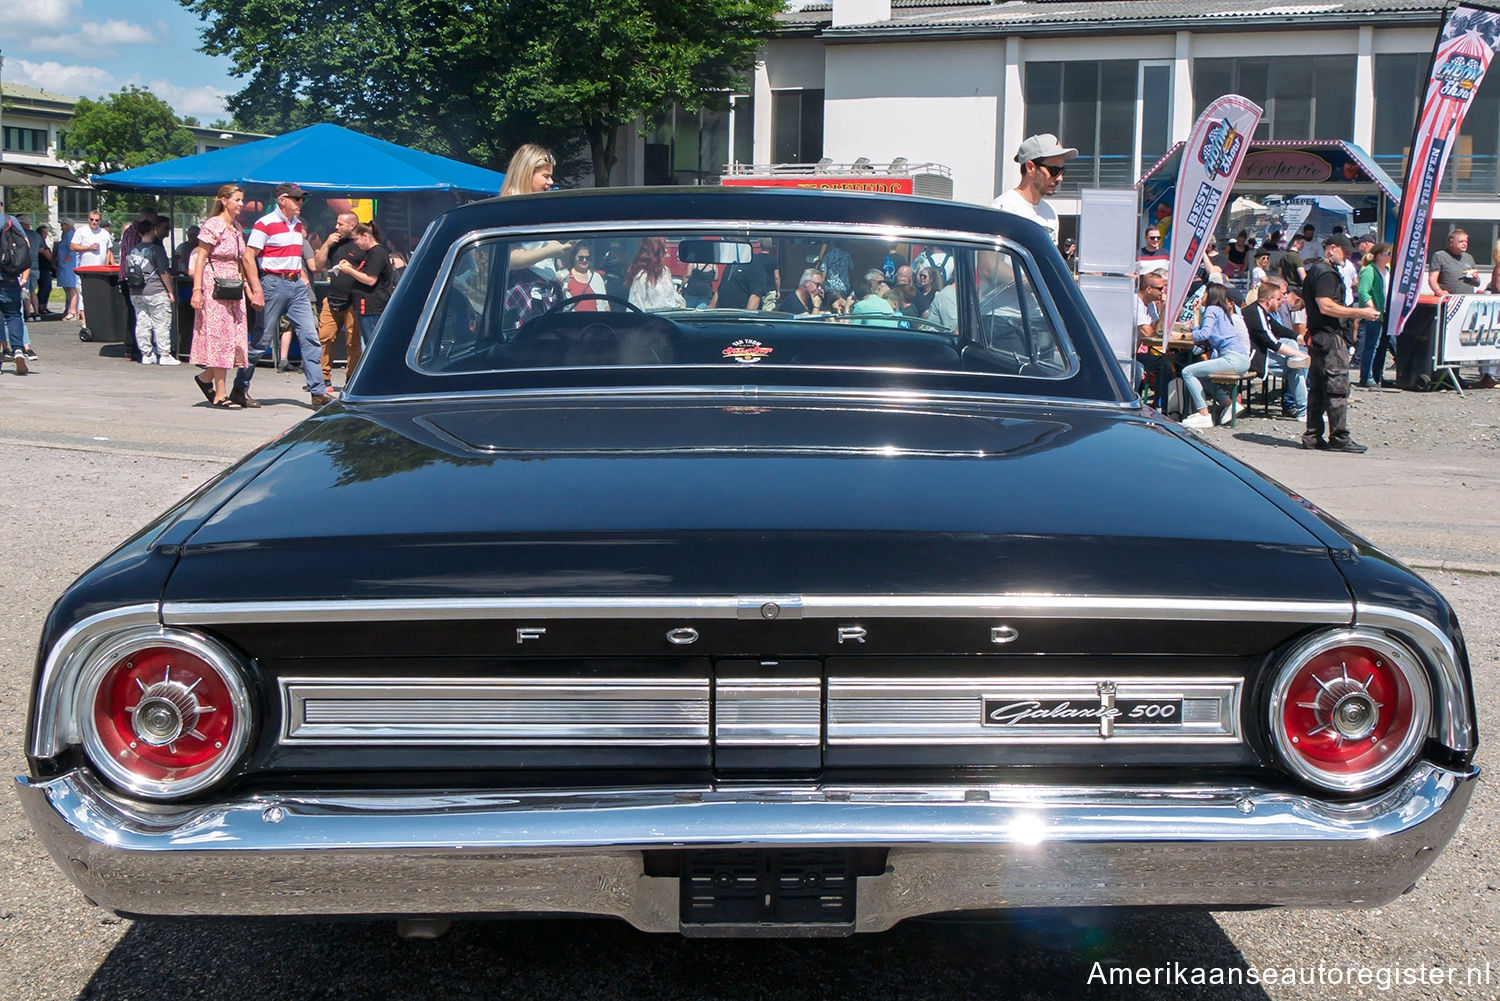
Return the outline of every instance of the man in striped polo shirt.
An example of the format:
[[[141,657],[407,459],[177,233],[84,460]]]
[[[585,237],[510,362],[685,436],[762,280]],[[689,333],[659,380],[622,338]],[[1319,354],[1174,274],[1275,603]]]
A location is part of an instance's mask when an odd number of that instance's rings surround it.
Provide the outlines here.
[[[324,382],[321,366],[321,352],[311,300],[311,291],[303,269],[304,227],[298,216],[307,193],[295,183],[281,183],[275,189],[275,208],[255,222],[247,242],[245,261],[247,269],[259,266],[264,303],[257,329],[252,333],[250,351],[252,364],[238,372],[231,398],[245,406],[254,406],[248,393],[255,361],[266,349],[278,329],[281,315],[287,316],[300,343],[306,386],[315,410],[333,401],[335,394]]]

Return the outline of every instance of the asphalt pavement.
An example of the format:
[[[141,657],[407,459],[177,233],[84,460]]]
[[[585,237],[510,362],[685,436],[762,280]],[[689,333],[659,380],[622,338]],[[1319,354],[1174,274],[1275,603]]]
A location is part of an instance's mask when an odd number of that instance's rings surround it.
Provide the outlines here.
[[[128,921],[90,907],[48,857],[26,824],[7,781],[0,802],[0,1000],[72,998],[143,999],[375,998],[664,999],[985,998],[1493,998],[1500,995],[1500,834],[1493,783],[1485,781],[1454,841],[1414,891],[1382,909],[1224,913],[1128,911],[1030,917],[1001,927],[908,922],[885,936],[833,942],[717,942],[644,935],[604,922],[460,922],[449,936],[429,943],[397,940],[389,922]],[[9,775],[23,771],[24,710],[41,622],[56,595],[83,569],[193,487],[311,413],[301,374],[260,369],[251,392],[266,404],[260,411],[211,410],[190,382],[195,368],[129,365],[119,344],[80,343],[75,322],[32,324],[38,359],[24,378],[0,369],[0,512],[0,757]],[[1202,437],[1277,480],[1423,572],[1455,605],[1469,641],[1483,738],[1500,729],[1500,443],[1500,391],[1419,394],[1357,389],[1350,417],[1355,437],[1371,446],[1365,456],[1302,451],[1296,422],[1251,414]],[[1098,975],[1124,967],[1172,971],[1173,965],[1212,970],[1283,968],[1300,971],[1314,983],[1220,986],[1161,979],[1142,987],[1110,989]],[[1335,968],[1408,977],[1412,982],[1391,990],[1350,986]],[[1456,969],[1459,983],[1433,983],[1433,966]],[[1161,498],[1192,518],[1192,498]],[[1500,761],[1486,742],[1479,764]]]

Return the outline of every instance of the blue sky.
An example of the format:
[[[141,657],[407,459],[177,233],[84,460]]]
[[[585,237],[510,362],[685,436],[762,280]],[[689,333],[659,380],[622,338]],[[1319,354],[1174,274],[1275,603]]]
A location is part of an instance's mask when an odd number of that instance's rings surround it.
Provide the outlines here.
[[[223,100],[243,84],[229,75],[227,59],[198,53],[200,20],[174,0],[11,0],[0,20],[0,50],[4,57],[2,79],[70,96],[98,98],[132,83],[150,90],[173,107],[179,116],[196,116],[205,124],[226,115]]]

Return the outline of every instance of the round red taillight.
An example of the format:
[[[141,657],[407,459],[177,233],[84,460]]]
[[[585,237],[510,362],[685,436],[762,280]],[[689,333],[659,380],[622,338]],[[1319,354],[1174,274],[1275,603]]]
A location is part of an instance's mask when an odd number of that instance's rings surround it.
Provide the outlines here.
[[[1301,778],[1330,790],[1355,791],[1379,785],[1407,766],[1420,750],[1429,723],[1430,699],[1426,676],[1412,653],[1382,634],[1353,630],[1318,636],[1292,651],[1271,689],[1270,728],[1277,747],[1289,767]]]
[[[186,634],[129,641],[101,653],[86,680],[80,711],[85,750],[96,767],[108,778],[135,793],[152,798],[177,798],[200,790],[221,778],[245,750],[250,730],[249,698],[243,682],[224,651],[200,637]]]

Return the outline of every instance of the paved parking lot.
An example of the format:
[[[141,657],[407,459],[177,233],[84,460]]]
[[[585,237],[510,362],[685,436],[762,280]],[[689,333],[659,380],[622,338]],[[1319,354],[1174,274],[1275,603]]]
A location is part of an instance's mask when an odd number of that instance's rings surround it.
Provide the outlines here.
[[[998,927],[910,923],[883,937],[831,942],[714,942],[643,936],[623,926],[598,922],[464,923],[436,942],[401,942],[384,922],[122,921],[88,906],[47,857],[25,823],[8,782],[0,796],[0,999],[478,998],[577,999],[1132,997],[1187,998],[1492,998],[1500,994],[1500,841],[1492,782],[1485,782],[1453,844],[1412,894],[1375,910],[1046,915]],[[242,454],[310,414],[300,375],[260,370],[253,393],[268,405],[260,411],[213,412],[188,382],[195,369],[128,366],[116,345],[80,344],[74,323],[33,325],[40,360],[26,378],[0,371],[0,468],[4,469],[0,639],[0,756],[11,775],[21,771],[24,709],[40,624],[54,598],[75,575],[158,512]],[[1354,435],[1372,447],[1364,457],[1300,451],[1295,422],[1255,417],[1205,432],[1206,439],[1262,470],[1420,568],[1457,606],[1474,662],[1483,736],[1500,730],[1500,391],[1419,395],[1390,391],[1361,391],[1351,412]],[[1321,984],[1221,987],[1163,983],[1143,989],[1105,990],[1096,974],[1123,966],[1171,969],[1171,964],[1208,969],[1290,967],[1323,979]],[[1423,973],[1424,980],[1387,991],[1332,982],[1331,967]],[[1432,965],[1458,969],[1458,984],[1432,984]],[[1193,517],[1192,497],[1161,499]],[[1481,753],[1482,766],[1498,763],[1492,740]]]

